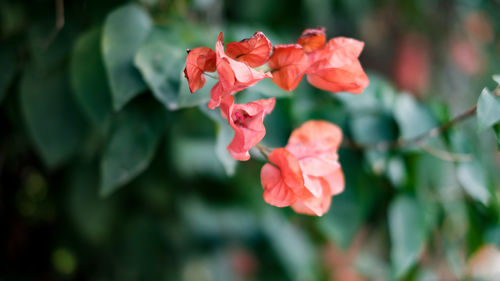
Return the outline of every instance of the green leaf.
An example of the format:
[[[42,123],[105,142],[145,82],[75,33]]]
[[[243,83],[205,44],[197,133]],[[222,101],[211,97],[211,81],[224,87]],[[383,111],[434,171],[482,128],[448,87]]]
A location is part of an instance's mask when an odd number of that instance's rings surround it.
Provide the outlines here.
[[[354,138],[358,143],[367,144],[380,142],[392,140],[397,137],[397,130],[396,126],[394,122],[390,116],[382,115],[377,115],[357,114],[359,115],[354,115],[352,120],[350,123],[350,127]]]
[[[476,161],[472,161],[470,162],[464,162],[459,164],[457,170],[457,176],[458,180],[465,190],[471,197],[487,206],[491,196],[490,190],[487,188],[487,184],[484,172],[484,168]]]
[[[500,152],[500,124],[498,124],[494,126],[494,131],[496,135],[497,141],[497,147]]]
[[[415,199],[401,195],[390,204],[388,217],[389,230],[391,241],[391,258],[396,279],[401,278],[415,263],[421,251],[427,236],[428,231],[423,210],[419,204]]]
[[[493,75],[493,80],[500,85],[500,74],[496,74],[498,75]]]
[[[102,124],[111,111],[111,99],[110,92],[100,51],[100,41],[101,33],[100,29],[96,28],[81,35],[76,42],[73,49],[71,60],[71,85],[77,101],[89,119],[96,125]]]
[[[169,109],[172,110],[178,109],[178,95],[180,87],[180,79],[185,79],[180,77],[184,67],[186,56],[186,51],[169,43],[171,37],[169,33],[163,29],[155,28],[151,33],[149,37],[139,49],[135,58],[135,64],[140,71],[146,82],[151,89],[155,97]]]
[[[481,130],[488,128],[500,121],[500,97],[494,96],[489,90],[485,88],[482,92],[479,98],[477,105],[477,119],[478,129]]]
[[[100,195],[107,196],[133,179],[146,169],[151,161],[154,155],[163,131],[164,119],[164,115],[162,109],[158,104],[152,103],[140,103],[132,104],[126,108],[108,142],[101,162],[101,184]]]
[[[193,93],[190,92],[188,83],[184,76],[184,75],[181,71],[180,78],[180,83],[181,83],[178,96],[178,107],[183,108],[192,107],[207,103],[210,99],[210,91],[217,81],[211,78],[208,78],[206,83],[203,88]]]
[[[27,128],[34,142],[36,148],[40,154],[46,165],[52,168],[61,164],[71,156],[77,149],[85,133],[85,122],[76,105],[72,98],[71,93],[68,88],[66,77],[64,68],[51,72],[45,71],[29,65],[24,74],[21,82],[20,101]]]
[[[216,124],[216,131],[217,135],[215,147],[215,152],[217,157],[221,163],[224,167],[227,175],[230,176],[234,175],[237,165],[237,161],[231,157],[229,153],[226,148],[232,140],[234,136],[234,131],[229,125],[227,120],[223,118],[218,110],[212,110],[208,109],[206,104],[200,106],[200,110],[206,115],[212,119]]]
[[[16,62],[16,50],[13,46],[5,44],[0,45],[0,65],[2,66],[2,70],[0,73],[0,103],[1,103],[6,94],[11,81],[14,77],[16,70],[17,63]]]
[[[402,94],[397,97],[394,110],[394,115],[397,122],[401,131],[402,138],[414,138],[426,132],[431,129],[437,125],[436,121],[429,111],[415,100],[413,97],[407,94]]]
[[[134,67],[133,62],[136,52],[149,33],[152,27],[152,21],[147,12],[138,5],[130,4],[121,7],[110,13],[105,22],[102,40],[102,51],[105,64],[111,89],[113,101],[113,106],[115,110],[120,110],[126,103],[146,89],[145,85],[138,70]]]

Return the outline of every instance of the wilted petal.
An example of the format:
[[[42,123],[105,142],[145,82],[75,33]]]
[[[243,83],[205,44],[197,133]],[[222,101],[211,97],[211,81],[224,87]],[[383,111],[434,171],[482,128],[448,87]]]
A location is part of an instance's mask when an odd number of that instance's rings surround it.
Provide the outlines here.
[[[297,41],[297,43],[301,45],[306,53],[307,53],[321,49],[325,44],[326,42],[325,29],[326,28],[322,27],[320,28],[308,29],[304,30],[302,34]]]
[[[300,45],[296,44],[291,44],[289,45],[278,45],[274,47],[274,52],[269,60],[268,64],[273,74],[272,81],[282,89],[288,91],[295,89],[302,78],[308,66],[308,60],[304,51]]]
[[[226,54],[231,58],[237,61],[245,63],[251,67],[257,67],[262,65],[268,61],[272,47],[271,43],[268,39],[261,31],[255,33],[251,38],[245,39],[239,42],[234,42],[227,44],[226,49]]]
[[[215,71],[216,67],[216,57],[215,52],[211,49],[207,47],[199,47],[189,51],[186,60],[186,66],[184,70],[185,77],[187,78],[189,86],[191,93],[195,92],[204,86],[206,81],[205,77],[203,76],[203,72],[211,72]]]

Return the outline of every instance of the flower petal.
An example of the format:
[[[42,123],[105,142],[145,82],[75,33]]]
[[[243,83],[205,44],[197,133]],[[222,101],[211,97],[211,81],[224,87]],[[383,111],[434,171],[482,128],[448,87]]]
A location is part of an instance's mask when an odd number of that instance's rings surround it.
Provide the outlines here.
[[[194,49],[189,51],[186,60],[186,66],[184,70],[185,77],[188,79],[188,82],[191,93],[195,92],[204,86],[206,81],[205,77],[203,76],[203,72],[211,72],[215,71],[216,65],[216,57],[215,52],[211,49],[207,47],[198,47]]]
[[[306,53],[307,53],[321,49],[325,44],[326,42],[325,29],[326,28],[322,27],[320,28],[308,29],[304,30],[302,34],[297,41],[297,43],[301,45]]]
[[[229,124],[235,132],[234,138],[228,146],[227,149],[231,156],[236,160],[245,161],[250,158],[249,150],[262,140],[266,133],[266,130],[263,121],[265,115],[271,112],[275,104],[275,98],[259,100],[245,104],[235,104],[233,96],[230,95],[225,97],[220,105],[221,107],[221,115],[228,120]]]
[[[295,196],[293,192],[285,183],[282,177],[281,170],[270,164],[265,164],[261,170],[261,180],[264,190],[263,196],[266,203],[279,207],[284,207],[289,206],[295,202]]]
[[[331,92],[339,92],[346,91],[357,94],[362,93],[364,89],[368,86],[369,80],[367,76],[364,72],[359,62],[355,62],[354,64],[340,68],[332,68],[322,69],[307,75],[308,82],[314,86],[320,89]]]
[[[229,57],[237,61],[245,63],[251,67],[257,67],[262,65],[266,63],[269,58],[271,51],[272,47],[271,43],[268,39],[261,31],[253,33],[255,34],[251,38],[245,39],[239,42],[234,42],[227,44],[226,48],[226,52]]]
[[[282,89],[288,91],[295,89],[302,78],[308,66],[308,60],[304,51],[300,45],[296,44],[292,44],[288,45],[280,45],[274,46],[274,52],[269,60],[268,64],[271,69],[273,74],[272,81]]]

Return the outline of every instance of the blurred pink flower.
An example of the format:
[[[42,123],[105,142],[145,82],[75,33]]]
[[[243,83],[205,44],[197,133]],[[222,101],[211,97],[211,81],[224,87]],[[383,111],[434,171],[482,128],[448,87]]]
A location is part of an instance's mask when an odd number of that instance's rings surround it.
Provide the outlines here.
[[[481,59],[478,48],[471,43],[465,40],[461,40],[452,42],[451,49],[451,56],[455,64],[466,74],[471,76],[479,73],[481,69]]]
[[[411,92],[416,95],[420,95],[429,87],[430,65],[430,51],[427,39],[417,34],[407,34],[401,41],[396,52],[394,68],[394,77],[395,81],[400,88]]]

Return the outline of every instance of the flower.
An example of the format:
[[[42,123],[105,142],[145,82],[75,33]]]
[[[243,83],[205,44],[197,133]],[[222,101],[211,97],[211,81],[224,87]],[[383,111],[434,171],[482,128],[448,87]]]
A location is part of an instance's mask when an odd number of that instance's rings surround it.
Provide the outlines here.
[[[334,92],[347,91],[353,93],[360,93],[368,86],[369,82],[368,78],[359,62],[358,58],[363,48],[364,43],[354,39],[342,37],[337,37],[332,39],[322,48],[308,54],[309,64],[307,71],[307,79],[309,83],[318,88],[327,91]]]
[[[261,171],[261,180],[264,190],[263,198],[269,204],[279,207],[291,206],[298,213],[320,216],[327,212],[330,206],[332,196],[341,193],[344,188],[344,176],[338,160],[337,151],[342,138],[342,132],[337,126],[325,121],[308,121],[292,133],[285,148],[277,148],[268,155],[268,159],[271,163],[265,164]]]
[[[262,71],[256,71],[244,62],[240,62],[229,57],[224,51],[223,38],[223,34],[220,33],[217,41],[215,50],[216,56],[216,67],[219,77],[219,81],[214,86],[211,91],[211,99],[208,105],[209,109],[214,109],[219,106],[222,100],[226,96],[231,95],[253,85],[263,79],[272,77],[271,73]]]
[[[399,88],[408,91],[417,96],[424,94],[429,85],[431,66],[430,62],[431,56],[428,42],[426,38],[416,33],[411,33],[403,36],[395,53],[394,72],[394,79]]]
[[[289,45],[278,45],[274,46],[274,50],[268,64],[273,74],[272,81],[281,88],[287,91],[291,91],[295,89],[304,75],[308,65],[308,60],[306,54],[303,49],[299,44],[291,44]]]
[[[326,28],[322,27],[321,28],[309,29],[304,30],[303,32],[297,41],[297,44],[300,44],[303,48],[306,53],[309,53],[320,49],[325,45],[326,41],[325,29]]]
[[[231,58],[237,61],[246,63],[249,66],[254,68],[260,66],[264,64],[268,61],[271,51],[272,47],[271,43],[268,39],[262,32],[258,31],[250,38],[244,39],[239,42],[232,42],[226,45],[226,54]]]
[[[203,75],[204,72],[214,72],[216,69],[216,57],[215,52],[211,49],[207,47],[198,47],[194,49],[189,51],[186,61],[186,66],[184,70],[184,74],[188,81],[190,91],[192,93],[198,90],[204,86],[207,81]]]
[[[266,115],[271,113],[275,105],[275,98],[257,100],[246,104],[235,104],[233,96],[229,95],[225,97],[220,105],[221,115],[228,120],[229,124],[235,132],[234,138],[228,146],[227,149],[230,154],[234,159],[244,161],[250,159],[250,155],[248,151],[262,140],[266,133],[266,130],[263,124],[263,120]]]

